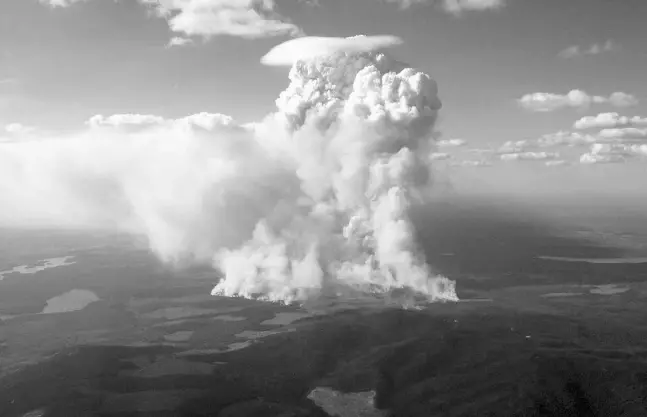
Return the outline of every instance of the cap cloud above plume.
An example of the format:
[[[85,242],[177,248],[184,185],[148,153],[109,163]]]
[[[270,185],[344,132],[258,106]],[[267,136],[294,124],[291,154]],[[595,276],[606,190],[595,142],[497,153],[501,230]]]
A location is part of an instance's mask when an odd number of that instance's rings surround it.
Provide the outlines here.
[[[278,45],[269,51],[261,60],[262,64],[274,66],[291,66],[300,60],[310,60],[322,56],[328,56],[338,52],[344,52],[348,53],[359,52],[367,52],[375,50],[387,48],[401,44],[402,40],[397,37],[389,35],[366,36],[362,35],[346,38],[336,37],[302,37],[287,41]]]

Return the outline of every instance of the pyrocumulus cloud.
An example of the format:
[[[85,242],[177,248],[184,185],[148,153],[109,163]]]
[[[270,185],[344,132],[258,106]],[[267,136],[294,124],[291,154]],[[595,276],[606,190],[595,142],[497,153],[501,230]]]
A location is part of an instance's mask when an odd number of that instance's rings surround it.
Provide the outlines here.
[[[381,293],[400,288],[429,300],[457,300],[453,281],[433,274],[416,245],[415,230],[407,214],[413,205],[422,204],[431,181],[430,156],[435,148],[432,131],[440,106],[436,84],[428,75],[376,52],[340,51],[295,63],[290,72],[290,84],[277,100],[277,111],[255,125],[239,126],[228,117],[204,113],[173,120],[144,115],[96,116],[88,121],[85,131],[68,137],[0,144],[0,192],[8,203],[0,207],[0,224],[35,226],[58,225],[115,228],[147,236],[151,248],[162,260],[172,263],[196,262],[212,264],[222,277],[212,293],[285,302],[303,302],[320,296]]]

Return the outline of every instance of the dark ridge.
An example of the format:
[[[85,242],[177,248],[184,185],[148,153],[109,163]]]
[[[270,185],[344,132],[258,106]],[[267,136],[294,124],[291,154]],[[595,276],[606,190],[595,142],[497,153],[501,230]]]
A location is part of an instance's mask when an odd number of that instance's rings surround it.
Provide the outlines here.
[[[558,316],[514,313],[503,309],[492,308],[473,313],[458,313],[441,308],[428,311],[389,310],[377,313],[355,311],[322,318],[303,324],[297,332],[276,335],[248,348],[223,354],[197,355],[185,359],[207,363],[222,362],[211,375],[182,375],[142,378],[121,373],[134,366],[124,360],[137,356],[171,356],[175,350],[160,347],[136,348],[113,346],[81,347],[69,350],[0,380],[0,416],[14,417],[39,408],[47,409],[48,417],[89,416],[326,416],[307,396],[313,388],[323,386],[346,392],[376,391],[376,406],[389,411],[391,416],[594,416],[645,416],[647,368],[643,355],[630,352],[645,352],[647,332],[627,329],[582,318],[577,321]],[[173,410],[138,411],[137,395],[149,392],[187,395]],[[109,412],[105,409],[107,397],[127,393],[133,411]]]

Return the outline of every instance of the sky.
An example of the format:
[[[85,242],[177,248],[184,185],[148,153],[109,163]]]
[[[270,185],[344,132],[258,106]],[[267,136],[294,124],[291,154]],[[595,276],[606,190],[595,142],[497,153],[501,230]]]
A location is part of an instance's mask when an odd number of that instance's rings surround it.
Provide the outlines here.
[[[317,0],[264,0],[3,0],[0,22],[0,124],[10,134],[37,128],[50,131],[77,129],[93,116],[129,113],[179,117],[200,112],[224,113],[243,123],[257,120],[276,108],[274,101],[287,84],[287,69],[263,66],[259,59],[271,48],[295,36],[394,35],[403,42],[390,50],[395,57],[431,75],[437,81],[443,106],[437,128],[445,139],[463,139],[475,148],[497,147],[509,141],[535,140],[543,135],[570,130],[579,118],[616,111],[621,116],[647,116],[647,85],[643,69],[647,67],[644,20],[647,4],[644,0]]]

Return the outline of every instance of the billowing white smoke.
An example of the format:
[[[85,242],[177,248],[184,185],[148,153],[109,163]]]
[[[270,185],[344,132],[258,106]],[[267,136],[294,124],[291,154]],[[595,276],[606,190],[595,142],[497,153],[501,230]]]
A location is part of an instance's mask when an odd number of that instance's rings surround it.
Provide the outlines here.
[[[440,107],[435,83],[426,75],[376,52],[340,52],[331,56],[296,62],[290,73],[291,83],[277,101],[278,111],[252,127],[240,127],[221,117],[219,123],[201,123],[205,115],[170,121],[148,117],[122,118],[129,121],[146,120],[145,129],[129,129],[119,125],[119,118],[95,118],[86,133],[70,138],[3,144],[0,154],[0,190],[4,201],[0,211],[0,221],[11,224],[80,224],[113,226],[147,235],[151,247],[163,260],[211,262],[224,275],[212,293],[295,303],[323,295],[337,295],[352,292],[384,293],[402,287],[431,300],[457,300],[453,281],[432,274],[416,246],[414,229],[407,215],[411,205],[424,203],[425,190],[430,184],[431,131]]]
[[[291,84],[276,101],[279,111],[266,125],[281,124],[289,133],[271,144],[271,150],[290,157],[304,195],[282,207],[286,215],[272,222],[265,219],[258,224],[252,239],[241,248],[220,252],[215,263],[225,272],[225,278],[214,288],[214,294],[253,296],[259,295],[270,300],[302,300],[326,290],[357,289],[364,291],[384,291],[404,287],[426,295],[433,299],[455,299],[453,283],[441,277],[431,278],[429,269],[416,250],[414,230],[407,216],[408,207],[423,195],[420,190],[430,184],[428,157],[431,147],[431,131],[440,107],[435,83],[425,74],[406,67],[382,54],[370,53],[342,53],[295,64],[290,73]]]
[[[199,114],[176,120],[160,120],[158,124],[144,127],[127,114],[109,118],[110,123],[98,123],[100,118],[90,119],[93,123],[88,130],[75,136],[0,144],[0,225],[41,227],[74,226],[118,229],[144,235],[148,238],[152,250],[167,262],[201,261],[209,263],[218,248],[241,244],[248,238],[255,224],[289,189],[290,184],[297,188],[293,172],[286,171],[265,155],[250,132],[241,127],[227,124],[228,120],[220,115]]]

